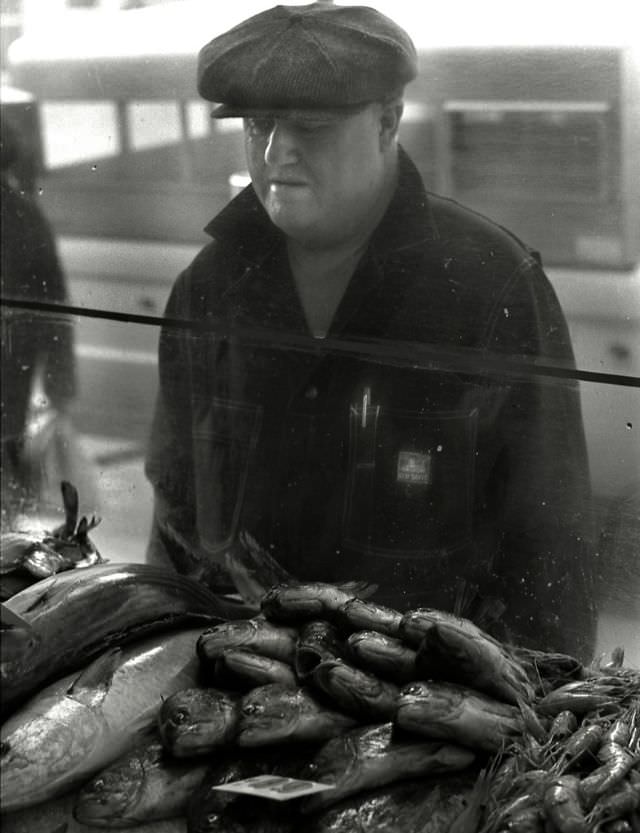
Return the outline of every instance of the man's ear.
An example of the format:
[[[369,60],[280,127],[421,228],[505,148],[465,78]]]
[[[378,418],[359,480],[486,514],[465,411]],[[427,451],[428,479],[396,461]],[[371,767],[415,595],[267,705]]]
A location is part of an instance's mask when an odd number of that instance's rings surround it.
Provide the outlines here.
[[[380,117],[380,146],[382,150],[386,149],[396,140],[404,107],[404,101],[400,98],[393,98],[393,99],[383,102]]]

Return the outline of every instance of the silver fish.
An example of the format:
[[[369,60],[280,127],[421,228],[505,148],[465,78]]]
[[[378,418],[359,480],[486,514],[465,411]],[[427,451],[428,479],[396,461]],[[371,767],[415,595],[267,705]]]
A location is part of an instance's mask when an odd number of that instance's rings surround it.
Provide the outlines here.
[[[347,640],[348,647],[356,663],[363,668],[381,677],[400,684],[417,679],[416,664],[416,651],[405,644],[399,639],[373,631],[359,631],[352,634]]]
[[[83,782],[129,749],[136,742],[138,733],[155,724],[162,699],[179,690],[195,685],[199,668],[194,646],[201,629],[187,629],[142,640],[125,649],[112,649],[104,653],[80,673],[66,676],[45,688],[5,721],[0,732],[0,808],[3,812],[12,811],[53,798]]]
[[[420,643],[416,659],[419,680],[434,678],[469,686],[515,705],[520,700],[532,702],[534,694],[533,688],[523,667],[499,642],[476,626],[473,622],[442,611],[423,609],[421,613],[421,625],[424,635]]]
[[[393,723],[355,728],[326,742],[312,760],[301,772],[300,777],[321,783],[334,784],[335,788],[309,797],[303,801],[304,812],[313,812],[349,796],[371,789],[403,780],[435,774],[464,770],[474,762],[476,754],[468,748],[440,741],[430,741],[419,738],[395,737]]]
[[[222,657],[227,650],[242,648],[286,662],[293,662],[298,634],[294,628],[274,624],[262,618],[256,618],[223,622],[205,630],[198,641],[197,651],[202,661],[206,663],[214,661]]]
[[[153,733],[148,740],[144,741],[99,773],[80,789],[75,802],[74,813],[75,819],[85,825],[97,825],[107,827],[135,826],[146,822],[164,820],[184,816],[192,794],[199,786],[209,767],[209,761],[187,761],[176,759],[166,750],[157,734]]]
[[[5,607],[25,619],[38,636],[37,641],[17,657],[3,658],[0,667],[0,680],[2,684],[2,709],[6,712],[50,681],[84,665],[107,648],[164,629],[202,622],[201,631],[224,615],[224,606],[218,605],[219,599],[204,587],[168,569],[145,564],[112,563],[64,572],[31,585],[4,603]]]
[[[501,702],[473,690],[451,683],[431,681],[411,683],[401,690],[397,703],[397,709],[394,721],[399,728],[418,733],[426,737],[447,739],[468,747],[497,752],[511,741],[513,735],[522,734],[523,724],[517,708]]]
[[[158,720],[160,735],[165,746],[175,757],[186,757],[205,754],[216,748],[232,742],[237,729],[239,717],[239,697],[213,688],[205,688],[193,687],[184,689],[173,694],[164,701],[159,711]]]
[[[351,717],[324,705],[308,689],[301,687],[293,689],[277,684],[270,684],[255,689],[244,696],[241,703],[239,729],[235,742],[240,746],[258,746],[293,741],[319,741],[328,739],[355,725],[355,720]]]
[[[336,706],[357,718],[362,722],[381,721],[389,720],[395,715],[400,688],[395,683],[382,680],[375,675],[351,665],[341,660],[325,660],[316,667],[312,676],[313,684],[328,696]]]

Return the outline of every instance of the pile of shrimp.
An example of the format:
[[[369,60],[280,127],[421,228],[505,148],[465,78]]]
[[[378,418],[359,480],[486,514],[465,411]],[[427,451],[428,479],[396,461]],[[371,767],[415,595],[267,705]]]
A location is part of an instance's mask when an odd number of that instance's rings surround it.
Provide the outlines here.
[[[622,655],[614,653],[614,661],[604,666],[598,664],[582,670],[581,678],[545,689],[532,705],[520,704],[526,731],[494,758],[487,776],[482,819],[477,833],[640,833],[640,671],[622,667]]]

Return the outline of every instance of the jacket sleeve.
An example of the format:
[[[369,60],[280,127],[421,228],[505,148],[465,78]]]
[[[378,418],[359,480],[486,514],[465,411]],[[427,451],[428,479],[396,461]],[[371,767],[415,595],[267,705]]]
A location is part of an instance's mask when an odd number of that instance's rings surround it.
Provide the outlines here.
[[[532,648],[567,652],[586,661],[592,656],[595,640],[596,612],[594,602],[591,500],[589,471],[578,383],[573,374],[575,364],[567,325],[553,289],[542,269],[532,260],[516,273],[498,307],[491,335],[491,348],[536,359],[529,363],[529,371],[511,381],[501,415],[502,449],[495,471],[501,494],[501,547],[494,567],[506,605],[505,620],[507,630],[516,635],[524,635]]]
[[[193,551],[195,547],[196,527],[191,436],[191,397],[189,381],[189,337],[186,329],[176,324],[179,319],[188,320],[188,308],[185,304],[188,273],[183,273],[174,285],[165,310],[165,322],[160,332],[158,352],[159,385],[144,470],[154,490],[154,509],[151,532],[147,552],[147,561],[165,566],[173,564],[180,573],[191,573],[195,566]]]

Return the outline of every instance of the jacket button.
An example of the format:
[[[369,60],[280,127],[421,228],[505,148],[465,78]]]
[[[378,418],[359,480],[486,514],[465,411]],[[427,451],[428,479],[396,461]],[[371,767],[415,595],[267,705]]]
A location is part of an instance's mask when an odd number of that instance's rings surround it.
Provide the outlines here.
[[[319,394],[318,388],[315,386],[311,386],[305,391],[305,395],[307,399],[312,400],[316,399]]]

